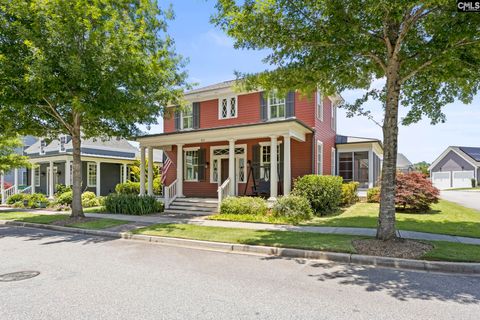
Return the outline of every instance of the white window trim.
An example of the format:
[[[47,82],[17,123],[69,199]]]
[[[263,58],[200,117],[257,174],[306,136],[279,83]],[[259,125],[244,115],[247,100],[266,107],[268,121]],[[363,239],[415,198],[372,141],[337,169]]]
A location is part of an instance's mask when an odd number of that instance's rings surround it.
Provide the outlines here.
[[[184,148],[183,151],[183,167],[184,177],[183,177],[185,182],[199,182],[198,175],[197,173],[197,179],[189,179],[187,178],[186,169],[187,168],[186,153],[190,151],[194,151],[197,152],[197,160],[199,160],[198,152],[200,148],[201,147],[193,147],[189,148]],[[197,171],[198,170],[199,164],[197,164]]]
[[[123,169],[124,164],[120,164],[120,183],[123,183],[124,179],[123,175],[124,171]],[[130,173],[131,171],[130,166],[127,165],[127,178],[124,180],[129,181],[128,177],[130,177]]]
[[[238,98],[237,94],[232,96],[224,96],[219,98],[218,101],[218,119],[221,120],[237,118],[238,116]],[[222,102],[225,98],[227,101],[227,116],[225,117],[222,116],[222,108],[223,110]],[[233,97],[235,100],[235,115],[231,117],[231,107],[232,109],[231,100]]]
[[[65,135],[63,135],[59,137],[59,151],[60,153],[64,153],[66,152],[67,136]],[[66,139],[65,140],[65,142],[63,144],[63,151],[62,148],[62,138]]]
[[[227,144],[222,146],[214,146],[210,147],[210,183],[214,183],[220,185],[221,177],[221,159],[228,159],[230,155],[214,155],[214,150],[230,148]],[[234,146],[234,148],[244,148],[244,154],[236,154],[235,157],[236,160],[244,158],[244,181],[242,182],[239,181],[239,161],[234,161],[236,162],[235,175],[237,183],[246,183],[247,179],[247,153],[248,151],[247,144],[239,144]],[[218,181],[213,181],[213,160],[218,158],[218,177]]]
[[[94,162],[87,162],[87,187],[97,187],[97,173],[98,175],[97,168],[97,164]],[[91,177],[90,170],[90,166],[94,166],[93,167],[95,171],[95,183],[93,184],[90,183]]]
[[[316,155],[317,157],[316,161],[317,173],[319,175],[323,175],[324,157],[324,153],[323,142],[318,140],[317,141],[317,151]],[[319,155],[319,146],[321,151],[320,156]]]
[[[336,150],[333,146],[331,149],[331,174],[332,176],[336,175]]]
[[[32,168],[33,171],[34,169],[34,182],[36,187],[40,187],[40,184],[41,180],[40,182],[41,176],[40,167],[36,167],[38,168]]]
[[[46,143],[45,139],[41,138],[39,142],[40,142],[39,151],[39,155],[45,155],[46,153],[45,149],[46,145]],[[42,144],[45,143],[44,147],[42,149]]]
[[[193,104],[190,104],[189,107],[191,108],[192,112],[191,111],[191,116],[188,117],[189,118],[191,117],[192,119],[192,126],[187,128],[184,128],[184,110],[180,111],[180,130],[185,130],[185,131],[189,130],[193,130],[194,124]]]
[[[286,119],[286,98],[280,98],[284,100],[284,115],[279,117],[276,117],[272,118],[271,115],[271,107],[270,98],[273,96],[278,99],[278,93],[276,92],[271,92],[267,97],[267,118],[269,121],[273,121],[277,120]],[[275,105],[277,106],[281,105],[279,104]]]
[[[323,97],[320,91],[318,89],[316,92],[316,118],[323,122],[324,120],[324,110],[323,101]]]
[[[334,103],[332,101],[331,108],[331,129],[334,131],[336,131],[336,108]]]

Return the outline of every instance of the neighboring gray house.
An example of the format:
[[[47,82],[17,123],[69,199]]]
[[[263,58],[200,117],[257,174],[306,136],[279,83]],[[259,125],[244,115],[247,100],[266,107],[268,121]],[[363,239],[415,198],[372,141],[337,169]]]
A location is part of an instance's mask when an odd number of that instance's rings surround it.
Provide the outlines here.
[[[397,170],[405,173],[410,172],[414,170],[414,166],[412,162],[403,154],[402,153],[398,153],[397,156],[397,162],[396,166]]]
[[[432,182],[438,189],[459,188],[468,188],[472,186],[472,178],[478,183],[480,176],[480,147],[466,147],[450,146],[433,162],[429,168]]]
[[[18,184],[18,187],[27,186],[28,182],[28,177],[26,168],[19,168],[6,173],[5,172],[4,178],[4,182],[8,185],[12,185]],[[22,137],[23,147],[17,148],[16,153],[21,155],[25,155],[24,150],[25,150],[36,142],[37,138],[30,136],[26,136]],[[17,179],[17,181],[14,180]]]

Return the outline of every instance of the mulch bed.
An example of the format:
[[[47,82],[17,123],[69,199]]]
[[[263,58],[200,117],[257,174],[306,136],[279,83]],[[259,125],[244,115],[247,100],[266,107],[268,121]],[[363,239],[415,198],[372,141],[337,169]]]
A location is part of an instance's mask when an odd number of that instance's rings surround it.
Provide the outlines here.
[[[67,226],[78,223],[82,223],[99,220],[98,218],[84,217],[79,217],[73,218],[69,217],[69,218],[61,220],[58,220],[51,223],[52,225],[63,226]]]
[[[359,254],[400,258],[409,259],[418,259],[423,257],[428,252],[433,249],[433,246],[429,244],[417,241],[399,238],[395,238],[397,239],[385,241],[374,239],[353,240],[352,243],[354,247]]]

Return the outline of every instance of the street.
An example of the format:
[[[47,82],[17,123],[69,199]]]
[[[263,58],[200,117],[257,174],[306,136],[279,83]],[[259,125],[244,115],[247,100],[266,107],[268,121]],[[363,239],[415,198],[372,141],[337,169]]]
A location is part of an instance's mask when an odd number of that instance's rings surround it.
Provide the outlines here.
[[[466,207],[478,210],[480,211],[480,191],[463,191],[447,190],[445,191],[441,191],[441,198],[449,201],[454,202]]]
[[[474,277],[404,271],[328,263],[328,262],[223,253],[182,248],[125,240],[116,240],[33,229],[1,226],[0,231],[0,274],[21,271],[39,271],[40,275],[30,279],[13,282],[0,282],[0,319],[253,319],[477,319],[480,312],[480,277]]]

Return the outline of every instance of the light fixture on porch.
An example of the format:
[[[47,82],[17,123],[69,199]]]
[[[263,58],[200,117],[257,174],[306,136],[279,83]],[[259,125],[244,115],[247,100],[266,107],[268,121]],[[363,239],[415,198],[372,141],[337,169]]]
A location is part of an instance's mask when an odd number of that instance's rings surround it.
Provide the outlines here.
[[[57,174],[59,177],[61,175],[61,171],[57,171],[56,175]]]
[[[209,161],[205,162],[205,169],[208,169],[209,165],[209,162],[207,162]]]
[[[46,175],[46,172],[41,172],[41,175],[44,176]]]

